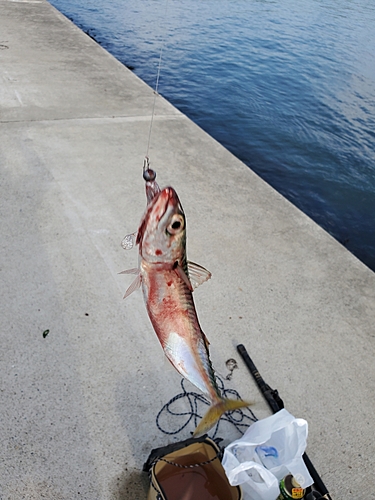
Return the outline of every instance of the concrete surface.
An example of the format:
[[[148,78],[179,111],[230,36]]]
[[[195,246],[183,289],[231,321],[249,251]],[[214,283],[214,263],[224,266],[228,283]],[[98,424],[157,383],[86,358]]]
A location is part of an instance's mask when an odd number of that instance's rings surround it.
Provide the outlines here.
[[[122,296],[132,278],[116,273],[137,264],[137,250],[126,252],[119,246],[124,235],[136,230],[146,203],[141,168],[146,150],[153,96],[151,89],[43,0],[20,1],[0,0],[0,15],[1,319],[1,400],[0,499],[105,499],[128,500],[145,498],[148,482],[140,470],[151,448],[190,436],[192,425],[175,437],[167,437],[156,428],[155,417],[162,405],[180,391],[180,376],[167,365],[148,319],[140,291],[123,301]],[[244,343],[267,382],[278,389],[290,412],[309,421],[308,453],[334,498],[375,499],[375,430],[374,365],[375,274],[166,101],[158,97],[150,154],[160,184],[175,186],[188,218],[188,257],[210,269],[214,277],[194,293],[202,326],[211,343],[213,363],[219,373],[226,375],[225,361],[234,356],[240,363],[230,384],[245,398],[255,399],[254,411],[260,419],[270,413],[235,350],[236,343]],[[226,440],[238,438],[238,434],[230,428],[220,433]]]

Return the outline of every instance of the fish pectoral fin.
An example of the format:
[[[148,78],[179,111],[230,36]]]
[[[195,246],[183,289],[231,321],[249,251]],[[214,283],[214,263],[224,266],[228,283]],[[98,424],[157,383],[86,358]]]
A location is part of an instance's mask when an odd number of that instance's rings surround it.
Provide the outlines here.
[[[117,273],[120,274],[132,274],[139,275],[139,268],[130,268],[132,269],[125,270],[121,272]]]
[[[134,280],[126,291],[124,296],[123,299],[127,298],[127,297],[141,286],[141,276],[138,271],[138,274]]]
[[[207,412],[203,417],[199,424],[196,428],[193,434],[194,437],[202,435],[209,431],[217,422],[221,417],[224,413],[246,407],[252,404],[242,400],[222,399],[216,403],[211,406]]]
[[[174,270],[177,274],[185,283],[191,292],[192,290],[193,292],[193,287],[188,277],[183,269],[180,265],[177,265]]]
[[[189,276],[193,289],[197,288],[200,285],[211,278],[212,274],[206,269],[198,264],[194,263],[195,262],[188,261],[187,266],[188,264],[188,270]]]

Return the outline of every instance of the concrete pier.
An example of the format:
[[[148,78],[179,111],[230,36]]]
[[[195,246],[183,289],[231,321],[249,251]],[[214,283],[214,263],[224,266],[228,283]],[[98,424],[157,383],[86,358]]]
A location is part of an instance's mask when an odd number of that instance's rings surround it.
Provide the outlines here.
[[[152,448],[191,436],[192,423],[176,436],[166,436],[155,426],[156,415],[163,405],[180,391],[180,376],[167,364],[147,316],[140,291],[123,301],[122,297],[132,278],[117,273],[137,265],[137,249],[126,252],[119,245],[125,234],[135,231],[146,205],[141,169],[146,149],[154,94],[151,89],[44,0],[0,0],[0,238],[1,347],[0,498],[4,500],[34,499],[139,500],[145,498],[149,480],[140,470]],[[211,343],[211,357],[218,374],[227,375],[225,360],[235,358],[239,365],[228,385],[254,403],[253,410],[259,419],[271,414],[234,347],[243,342],[266,381],[279,391],[289,412],[309,421],[308,453],[334,499],[369,499],[375,497],[375,397],[375,275],[344,248],[164,99],[158,96],[150,150],[151,166],[157,171],[159,184],[175,186],[187,216],[188,258],[210,269],[214,277],[194,293],[201,325]],[[235,429],[225,427],[219,434],[227,441],[239,437]]]

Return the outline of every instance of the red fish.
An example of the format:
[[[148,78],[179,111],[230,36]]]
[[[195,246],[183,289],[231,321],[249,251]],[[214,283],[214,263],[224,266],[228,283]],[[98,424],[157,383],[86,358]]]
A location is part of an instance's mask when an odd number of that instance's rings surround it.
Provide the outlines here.
[[[204,281],[211,276],[209,272],[200,266],[187,262],[186,253],[186,219],[177,194],[173,188],[168,187],[154,194],[148,205],[138,230],[136,242],[139,246],[140,264],[139,270],[129,270],[128,273],[137,273],[137,277],[124,296],[127,296],[141,284],[148,314],[166,356],[179,373],[193,384],[208,397],[211,402],[210,408],[195,430],[194,435],[199,435],[208,431],[225,412],[248,406],[250,404],[240,400],[232,400],[223,398],[217,385],[214,372],[209,355],[209,343],[199,324],[192,293],[193,285]]]

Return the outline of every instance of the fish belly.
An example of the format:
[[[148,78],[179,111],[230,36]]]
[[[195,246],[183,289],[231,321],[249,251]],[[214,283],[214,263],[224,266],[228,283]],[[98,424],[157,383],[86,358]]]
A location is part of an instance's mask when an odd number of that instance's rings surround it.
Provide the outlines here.
[[[209,379],[204,369],[203,365],[199,366],[196,353],[192,351],[192,347],[176,332],[171,331],[168,336],[167,342],[164,343],[163,348],[166,355],[172,364],[180,374],[194,385],[202,392],[211,398],[210,391],[208,387]]]
[[[149,317],[167,358],[178,372],[212,400],[217,399],[220,395],[216,385],[214,373],[209,359],[207,350],[196,314],[191,293],[175,272],[148,274],[142,280],[144,297]]]

